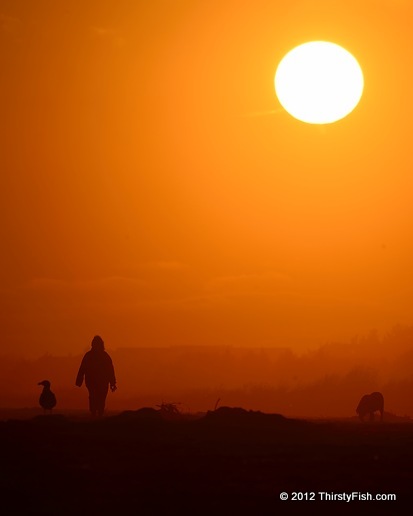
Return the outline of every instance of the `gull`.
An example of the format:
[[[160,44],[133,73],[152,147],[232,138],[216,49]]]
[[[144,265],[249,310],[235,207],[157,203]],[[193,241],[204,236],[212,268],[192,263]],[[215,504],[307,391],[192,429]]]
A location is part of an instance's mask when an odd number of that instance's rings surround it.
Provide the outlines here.
[[[43,385],[43,390],[40,396],[39,400],[40,406],[44,409],[45,413],[47,410],[52,411],[56,404],[56,399],[55,395],[50,389],[50,381],[46,380],[43,381],[38,383],[38,385]]]

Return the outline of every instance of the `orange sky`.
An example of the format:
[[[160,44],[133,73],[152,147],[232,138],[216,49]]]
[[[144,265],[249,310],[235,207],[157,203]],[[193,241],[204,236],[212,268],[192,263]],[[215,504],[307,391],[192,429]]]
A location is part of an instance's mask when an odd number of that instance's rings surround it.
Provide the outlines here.
[[[1,269],[1,351],[31,355],[77,353],[88,347],[94,334],[101,334],[108,347],[213,344],[248,346],[288,346],[303,351],[331,340],[345,340],[374,328],[383,332],[397,323],[413,324],[413,206],[412,101],[413,65],[413,5],[407,0],[200,1],[68,0],[0,0],[0,45]],[[295,45],[314,39],[326,39],[342,45],[354,54],[364,70],[365,94],[352,115],[337,123],[323,127],[300,123],[281,110],[274,92],[273,77],[280,58]]]

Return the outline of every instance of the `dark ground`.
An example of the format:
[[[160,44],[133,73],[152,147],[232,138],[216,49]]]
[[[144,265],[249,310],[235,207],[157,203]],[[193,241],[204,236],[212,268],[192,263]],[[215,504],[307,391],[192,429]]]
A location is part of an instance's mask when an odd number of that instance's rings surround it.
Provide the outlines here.
[[[401,514],[403,505],[411,510],[413,490],[413,422],[362,423],[357,421],[310,421],[287,419],[282,416],[222,407],[202,417],[166,419],[153,409],[143,409],[95,421],[59,415],[39,416],[25,420],[10,419],[0,423],[1,482],[0,514],[86,515],[173,515],[216,515],[343,514],[365,514],[371,511],[377,514]],[[348,493],[397,494],[397,501],[319,501],[321,492]],[[291,501],[293,491],[309,497],[314,493],[315,500]],[[290,501],[280,501],[280,492],[289,493]]]

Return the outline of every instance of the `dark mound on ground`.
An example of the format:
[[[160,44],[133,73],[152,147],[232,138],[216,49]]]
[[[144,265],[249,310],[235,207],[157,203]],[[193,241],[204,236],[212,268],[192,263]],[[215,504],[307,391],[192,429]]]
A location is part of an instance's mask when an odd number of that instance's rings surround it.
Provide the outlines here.
[[[133,411],[125,411],[118,415],[107,419],[124,424],[133,424],[134,426],[136,421],[145,424],[151,422],[171,422],[184,423],[193,421],[195,425],[189,428],[193,429],[197,428],[200,430],[194,430],[202,433],[202,428],[215,428],[219,431],[225,432],[225,428],[239,427],[240,431],[255,428],[271,429],[271,431],[289,429],[293,427],[297,429],[311,424],[302,420],[289,419],[280,414],[272,414],[264,413],[259,411],[247,410],[240,407],[231,407],[223,406],[213,411],[209,411],[205,414],[201,415],[194,415],[182,414],[178,412],[172,412],[146,407]]]
[[[271,443],[297,443],[302,442],[309,430],[314,424],[307,421],[301,420],[289,419],[280,414],[275,413],[271,414],[258,411],[246,410],[239,407],[228,407],[224,406],[212,411],[208,411],[206,415],[193,424],[200,435],[208,435],[209,440],[219,443],[224,439],[228,442],[228,446],[234,447],[241,446],[245,443],[253,442],[260,443],[264,442]]]
[[[116,419],[119,419],[127,421],[129,419],[133,419],[158,420],[162,419],[162,414],[161,416],[160,410],[155,409],[151,407],[144,407],[133,411],[131,410],[125,411],[118,415],[113,417]]]
[[[258,411],[247,410],[239,407],[230,407],[224,406],[212,411],[208,411],[205,416],[205,420],[229,423],[259,424],[268,423],[278,423],[276,424],[284,423],[291,421],[280,414],[269,414]]]
[[[199,415],[181,413],[178,411],[165,410],[164,408],[157,409],[150,407],[145,407],[135,410],[131,410],[125,411],[118,415],[113,417],[112,419],[129,420],[148,420],[157,421],[161,420],[172,421],[187,421],[201,418]]]

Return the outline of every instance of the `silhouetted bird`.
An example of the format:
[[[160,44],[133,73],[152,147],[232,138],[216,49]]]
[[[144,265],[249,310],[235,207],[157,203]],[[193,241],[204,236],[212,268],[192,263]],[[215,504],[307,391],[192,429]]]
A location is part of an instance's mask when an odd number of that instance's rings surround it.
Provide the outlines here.
[[[46,411],[46,410],[50,410],[50,411],[55,407],[56,403],[56,399],[55,395],[50,389],[50,381],[46,380],[43,381],[38,383],[38,385],[43,385],[43,390],[40,396],[39,401],[40,404],[42,408]]]

